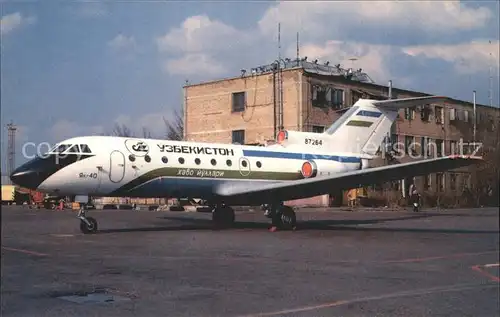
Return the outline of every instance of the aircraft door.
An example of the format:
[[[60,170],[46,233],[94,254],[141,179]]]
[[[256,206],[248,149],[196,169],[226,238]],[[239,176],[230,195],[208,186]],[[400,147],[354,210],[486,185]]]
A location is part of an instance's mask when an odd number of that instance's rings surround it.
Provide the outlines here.
[[[241,175],[244,176],[248,176],[250,173],[251,172],[250,163],[248,159],[244,157],[241,157],[239,161],[239,170]]]
[[[121,181],[122,181],[125,175],[125,157],[122,152],[115,150],[110,155],[110,164],[109,177],[112,183],[117,183]]]

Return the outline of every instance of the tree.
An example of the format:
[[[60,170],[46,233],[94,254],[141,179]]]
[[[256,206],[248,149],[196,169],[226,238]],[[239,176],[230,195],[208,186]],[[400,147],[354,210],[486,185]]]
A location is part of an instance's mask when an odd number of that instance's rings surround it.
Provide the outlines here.
[[[124,124],[120,124],[116,123],[111,134],[112,135],[122,137],[133,137],[134,135],[132,131]]]
[[[183,140],[184,136],[184,118],[183,111],[182,109],[179,111],[175,110],[174,115],[172,120],[168,120],[164,118],[163,119],[166,126],[166,134],[165,136],[167,140]]]
[[[115,123],[115,125],[112,131],[113,132],[106,132],[101,135],[104,135],[108,136],[129,137],[137,137],[135,133],[127,126],[124,124]],[[142,130],[142,137],[145,138],[152,138],[151,132],[145,127],[143,127]]]
[[[476,155],[482,156],[484,162],[469,169],[473,177],[471,181],[472,188],[468,188],[472,201],[467,203],[477,205],[498,204],[498,196],[500,172],[500,138],[498,133],[500,118],[497,110],[487,111],[482,109],[477,111],[484,114],[477,119],[476,132],[476,140],[481,144]],[[473,129],[473,123],[457,120],[452,122],[463,135],[465,145],[464,154],[472,154],[476,146],[467,146],[467,144],[472,142],[474,138]]]

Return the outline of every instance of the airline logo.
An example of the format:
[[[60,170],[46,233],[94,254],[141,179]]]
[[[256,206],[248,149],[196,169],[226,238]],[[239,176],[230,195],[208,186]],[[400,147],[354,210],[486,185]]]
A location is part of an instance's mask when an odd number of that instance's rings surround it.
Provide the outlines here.
[[[133,154],[137,156],[145,156],[149,151],[149,147],[148,145],[145,141],[139,140],[130,139],[125,141],[125,145],[128,151]]]

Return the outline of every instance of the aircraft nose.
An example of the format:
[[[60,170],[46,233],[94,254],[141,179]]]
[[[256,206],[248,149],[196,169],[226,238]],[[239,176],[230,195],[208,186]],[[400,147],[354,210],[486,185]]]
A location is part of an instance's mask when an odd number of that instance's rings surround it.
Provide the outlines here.
[[[39,185],[43,182],[43,176],[35,170],[26,164],[16,169],[10,176],[11,181],[15,184],[29,189],[36,190]]]

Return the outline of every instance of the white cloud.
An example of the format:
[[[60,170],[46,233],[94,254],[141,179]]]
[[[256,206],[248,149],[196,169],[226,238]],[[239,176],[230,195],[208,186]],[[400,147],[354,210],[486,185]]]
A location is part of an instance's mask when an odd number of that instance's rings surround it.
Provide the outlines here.
[[[482,40],[480,41],[473,41],[469,43],[464,43],[453,45],[426,45],[406,47],[402,50],[407,54],[413,56],[424,56],[428,58],[437,58],[452,63],[459,73],[474,73],[486,71],[491,67],[498,68],[499,66],[499,53],[500,41],[492,41]]]
[[[106,16],[108,12],[106,7],[104,3],[99,1],[96,1],[92,2],[88,2],[80,3],[77,7],[73,9],[73,13],[77,15],[78,17],[83,18],[97,18],[101,17]]]
[[[301,47],[301,56],[307,56],[309,60],[317,59],[321,61],[330,61],[331,64],[340,64],[344,67],[362,68],[370,77],[376,81],[385,81],[392,77],[386,64],[385,58],[391,53],[391,47],[384,45],[371,45],[363,43],[336,41],[330,40],[323,45],[307,44]],[[289,56],[293,56],[294,50],[288,49]],[[351,58],[356,58],[356,61],[350,61]]]
[[[103,127],[98,125],[92,126],[85,126],[80,124],[76,122],[65,119],[61,119],[54,124],[51,128],[49,132],[49,136],[53,139],[52,142],[59,142],[65,139],[79,136],[98,135],[104,132]]]
[[[118,34],[117,36],[108,42],[108,46],[112,49],[116,51],[124,51],[129,52],[137,47],[137,44],[134,37],[132,36],[126,36],[122,34]]]
[[[0,21],[0,35],[6,35],[19,28],[25,25],[27,25],[32,24],[36,22],[36,18],[34,17],[25,17],[21,15],[22,14],[18,12],[3,16]]]
[[[338,35],[350,28],[391,27],[400,27],[429,32],[447,33],[484,27],[493,16],[492,11],[485,7],[473,8],[459,1],[421,1],[352,1],[300,2],[290,1],[282,2],[268,9],[258,24],[263,34],[275,33],[279,21],[285,30],[293,30],[293,35],[297,30],[307,37],[319,37],[327,35]]]
[[[180,27],[171,29],[168,33],[163,36],[156,39],[156,42],[160,51],[186,53],[215,52],[219,50],[231,50],[235,45],[250,40],[251,36],[248,34],[224,23],[216,20],[212,20],[205,15],[189,17],[182,23]]]
[[[294,57],[296,53],[295,32],[300,32],[300,56],[323,61],[329,60],[331,64],[340,64],[344,67],[362,68],[376,82],[385,84],[388,78],[419,90],[427,64],[423,57],[438,59],[446,68],[450,63],[458,73],[477,73],[483,71],[492,64],[498,66],[498,49],[489,56],[490,49],[486,54],[485,42],[473,41],[473,37],[486,30],[492,31],[490,26],[499,19],[490,8],[480,4],[473,5],[458,1],[379,1],[351,2],[347,1],[307,2],[286,1],[271,5],[251,29],[243,30],[204,15],[189,17],[180,25],[155,40],[159,50],[169,59],[162,61],[162,67],[170,73],[195,76],[203,73],[209,80],[232,74],[236,75],[239,69],[272,62],[277,54],[276,46],[278,23],[281,23],[281,44],[285,57]],[[497,41],[489,47],[499,46]],[[349,58],[357,58],[353,64]]]
[[[214,76],[223,74],[227,68],[222,64],[222,60],[226,58],[229,51],[237,55],[239,51],[252,46],[252,45],[259,35],[251,32],[246,32],[225,24],[223,22],[211,19],[205,15],[189,17],[182,23],[180,27],[174,28],[164,35],[156,39],[156,43],[159,51],[165,53],[169,58],[162,62],[162,68],[172,74],[187,75]],[[181,55],[173,58],[172,54]]]
[[[191,75],[214,76],[218,76],[224,74],[227,70],[221,63],[210,56],[206,54],[188,54],[180,58],[174,59],[170,59],[164,62],[163,69],[168,72],[175,75]]]

